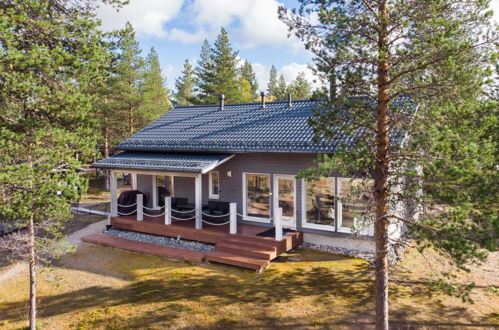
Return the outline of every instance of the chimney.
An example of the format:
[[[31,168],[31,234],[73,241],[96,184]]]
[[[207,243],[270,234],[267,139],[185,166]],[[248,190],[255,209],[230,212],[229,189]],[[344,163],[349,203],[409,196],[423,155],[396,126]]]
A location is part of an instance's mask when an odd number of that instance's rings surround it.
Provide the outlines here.
[[[288,107],[291,108],[292,106],[292,97],[291,93],[288,93]]]
[[[223,110],[224,108],[224,94],[220,94],[219,97],[219,102],[220,110]]]
[[[261,96],[261,104],[262,108],[265,108],[265,92],[262,91],[260,94]]]

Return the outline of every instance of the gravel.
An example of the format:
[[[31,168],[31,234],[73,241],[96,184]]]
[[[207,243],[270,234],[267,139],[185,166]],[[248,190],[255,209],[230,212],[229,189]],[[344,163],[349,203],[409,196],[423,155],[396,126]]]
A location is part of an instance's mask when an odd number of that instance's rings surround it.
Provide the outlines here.
[[[326,245],[322,245],[305,242],[301,245],[304,247],[323,252],[346,256],[362,259],[370,262],[374,261],[374,253],[358,251],[354,250],[337,247]]]
[[[111,229],[102,231],[103,234],[115,237],[138,241],[140,242],[165,246],[185,249],[203,252],[212,252],[214,248],[212,245],[186,240],[184,240],[179,237],[175,238],[146,234],[130,231],[122,230],[111,228]]]

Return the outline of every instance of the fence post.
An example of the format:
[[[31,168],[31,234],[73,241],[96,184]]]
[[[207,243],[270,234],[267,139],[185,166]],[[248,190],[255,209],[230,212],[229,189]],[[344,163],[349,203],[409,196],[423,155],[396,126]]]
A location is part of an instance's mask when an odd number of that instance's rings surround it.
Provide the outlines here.
[[[143,196],[142,194],[138,194],[137,197],[136,209],[137,213],[137,221],[142,221],[143,219]]]
[[[274,221],[276,236],[276,240],[278,241],[282,241],[283,237],[282,220],[281,221],[282,213],[282,208],[278,207],[276,207],[275,210]]]
[[[165,197],[165,204],[164,202],[165,208],[165,225],[171,225],[171,197]]]
[[[237,213],[236,215],[237,209],[237,204],[235,203],[230,203],[230,234],[237,234]]]

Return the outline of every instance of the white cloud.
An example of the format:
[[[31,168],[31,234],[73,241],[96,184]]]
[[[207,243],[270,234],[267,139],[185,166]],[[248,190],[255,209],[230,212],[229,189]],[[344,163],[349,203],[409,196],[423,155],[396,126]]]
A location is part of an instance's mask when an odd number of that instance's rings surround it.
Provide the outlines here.
[[[307,64],[290,63],[282,67],[280,71],[283,75],[287,83],[289,83],[295,79],[300,72],[304,72],[306,80],[315,88],[321,86],[320,82],[314,81],[316,78],[313,72]]]
[[[206,32],[203,30],[198,30],[198,31],[194,33],[188,32],[184,30],[175,28],[171,29],[168,34],[168,39],[174,41],[178,41],[187,44],[199,43],[206,38]]]
[[[252,63],[253,71],[255,72],[255,76],[258,83],[259,89],[259,91],[266,91],[269,79],[270,72],[270,68],[262,64],[258,63]]]
[[[104,30],[108,31],[124,27],[128,20],[133,26],[137,33],[143,36],[164,37],[168,34],[165,28],[165,24],[177,15],[178,15],[185,0],[131,0],[129,4],[117,10],[113,7],[109,5],[101,4],[97,11],[97,15],[102,21],[102,26]]]
[[[494,18],[495,22],[499,24],[499,0],[492,0],[491,5],[490,3],[490,7],[494,12]]]

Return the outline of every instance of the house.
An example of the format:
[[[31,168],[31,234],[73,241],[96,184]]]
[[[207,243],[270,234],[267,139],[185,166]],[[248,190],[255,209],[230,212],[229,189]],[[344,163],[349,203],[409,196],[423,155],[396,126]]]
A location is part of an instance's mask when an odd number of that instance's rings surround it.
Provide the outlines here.
[[[154,215],[164,213],[167,218],[157,217],[155,225],[162,225],[160,234],[173,237],[180,232],[171,231],[175,224],[189,226],[194,232],[182,232],[183,238],[210,242],[203,236],[207,230],[218,225],[217,219],[227,220],[224,235],[230,235],[228,230],[240,236],[240,228],[249,232],[266,231],[275,227],[275,237],[264,237],[268,240],[280,240],[298,233],[291,244],[280,250],[284,251],[303,242],[365,252],[374,252],[373,227],[364,229],[360,235],[352,235],[351,229],[357,220],[356,210],[363,201],[349,202],[338,200],[334,195],[345,195],[357,185],[364,184],[360,180],[333,175],[312,183],[296,178],[297,174],[314,166],[318,155],[335,152],[335,142],[313,141],[313,132],[307,121],[317,103],[309,100],[270,102],[261,102],[238,104],[225,104],[222,96],[218,105],[177,106],[155,121],[118,145],[117,149],[123,152],[93,163],[94,167],[110,170],[112,179],[112,213],[113,225],[120,228],[155,233],[144,229],[147,221],[138,222],[134,215],[118,214],[116,190],[116,174],[121,173],[133,173],[133,187],[149,197],[136,218],[144,219],[144,214]],[[230,217],[235,227],[229,228],[228,202],[233,204]],[[231,241],[233,251],[243,242]],[[256,243],[257,237],[245,240],[247,244]],[[247,256],[252,256],[254,251],[248,251]],[[218,226],[218,232],[223,230]]]

